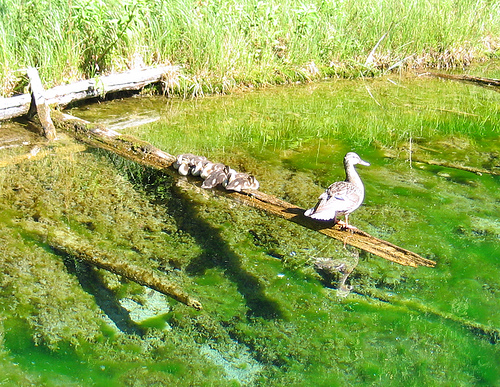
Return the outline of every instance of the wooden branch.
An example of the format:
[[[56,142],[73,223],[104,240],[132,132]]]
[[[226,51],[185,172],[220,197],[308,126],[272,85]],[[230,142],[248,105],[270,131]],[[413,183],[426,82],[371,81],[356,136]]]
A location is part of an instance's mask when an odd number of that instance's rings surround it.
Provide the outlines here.
[[[43,129],[43,134],[48,140],[52,140],[56,138],[56,133],[55,128],[50,116],[50,109],[46,102],[45,93],[40,77],[36,68],[30,67],[27,70],[27,74],[30,80],[30,85],[32,94],[32,105],[36,106],[36,112],[40,121],[41,125]]]
[[[22,94],[14,97],[6,98],[0,97],[0,120],[4,120],[24,115],[28,113],[30,106],[31,102],[31,98],[30,94]]]
[[[433,267],[436,263],[417,254],[383,240],[376,238],[365,232],[358,229],[350,230],[344,230],[338,225],[334,226],[332,222],[322,222],[313,220],[303,215],[305,210],[296,206],[259,191],[251,191],[247,195],[234,192],[227,192],[225,195],[251,206],[261,209],[305,227],[319,232],[323,234],[341,241],[346,244],[356,247],[385,259],[404,265],[413,267],[422,266]]]
[[[132,136],[121,134],[113,130],[111,130],[101,125],[97,125],[70,115],[55,111],[52,111],[52,117],[58,130],[64,130],[68,132],[77,139],[92,146],[104,149],[141,164],[158,169],[166,170],[174,175],[175,169],[168,169],[175,161],[176,157],[160,150],[149,143],[138,139]]]
[[[82,261],[114,273],[173,298],[178,301],[198,310],[202,309],[202,304],[197,300],[192,298],[176,285],[163,276],[149,269],[140,267],[129,263],[116,257],[95,248],[87,242],[66,230],[53,228],[49,229],[37,222],[29,222],[24,225],[26,229],[43,242],[51,246],[54,250],[62,252]]]
[[[338,226],[332,227],[332,223],[318,222],[304,216],[304,209],[262,192],[258,191],[245,192],[241,193],[232,191],[218,190],[217,193],[251,206],[271,213],[291,221],[302,226],[318,231],[328,236],[339,240],[346,244],[354,246],[399,264],[416,267],[420,265],[431,267],[437,263],[412,252],[370,235],[360,230],[350,231],[341,230]],[[146,142],[127,135],[123,135],[99,125],[91,124],[86,121],[58,112],[53,112],[53,120],[58,130],[63,129],[71,133],[78,139],[93,146],[102,148],[118,154],[126,158],[151,167],[162,170],[175,176],[179,176],[171,166],[175,160],[175,156],[166,153]]]
[[[46,105],[60,105],[65,106],[72,102],[92,98],[100,97],[108,93],[130,90],[139,90],[149,84],[159,82],[166,78],[176,78],[178,75],[178,66],[163,66],[154,68],[153,67],[132,70],[122,73],[99,77],[66,85],[57,86],[44,92]],[[27,114],[30,107],[31,97],[28,93],[23,95],[7,98],[0,98],[0,120],[8,119]]]
[[[458,81],[474,83],[483,86],[489,86],[495,88],[500,87],[500,79],[478,77],[467,75],[456,75],[441,73],[437,73],[429,72],[424,75],[427,75],[444,79],[448,79]]]
[[[29,160],[38,160],[53,154],[55,153],[60,155],[63,154],[74,154],[78,152],[82,152],[86,150],[88,146],[81,144],[67,145],[56,147],[46,147],[41,144],[32,146],[32,147],[28,153],[22,154],[5,159],[0,160],[0,168],[10,165],[14,165],[22,163]],[[55,142],[51,143],[55,145]]]
[[[481,168],[467,166],[454,162],[440,161],[429,159],[425,159],[421,156],[417,156],[411,151],[411,162],[440,166],[447,168],[456,169],[469,172],[474,173],[478,175],[488,174],[493,175],[500,176],[500,171],[497,171]],[[399,159],[398,155],[395,151],[387,149],[385,153],[385,157],[391,159]],[[419,148],[424,149],[421,145]]]

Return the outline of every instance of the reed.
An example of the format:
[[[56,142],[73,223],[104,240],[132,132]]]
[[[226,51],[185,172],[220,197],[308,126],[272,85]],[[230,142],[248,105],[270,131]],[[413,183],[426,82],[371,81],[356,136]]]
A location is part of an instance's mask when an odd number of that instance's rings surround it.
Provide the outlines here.
[[[294,82],[336,76],[372,75],[382,71],[414,67],[452,67],[465,66],[474,61],[498,56],[500,44],[500,3],[486,0],[434,0],[423,2],[415,0],[351,0],[339,1],[313,0],[306,2],[268,0],[264,1],[250,0],[232,1],[212,0],[202,1],[180,0],[168,2],[130,0],[126,1],[76,0],[65,2],[54,0],[5,0],[0,8],[0,64],[1,88],[4,96],[22,90],[25,83],[19,70],[28,66],[38,66],[47,86],[77,79],[139,66],[170,62],[184,66],[185,81],[175,91],[182,95],[224,92],[243,86]]]

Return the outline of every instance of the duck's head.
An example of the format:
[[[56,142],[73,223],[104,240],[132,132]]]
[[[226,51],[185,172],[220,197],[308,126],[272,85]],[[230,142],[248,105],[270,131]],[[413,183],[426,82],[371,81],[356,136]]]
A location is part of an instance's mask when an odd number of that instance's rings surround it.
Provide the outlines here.
[[[360,164],[366,166],[370,166],[370,163],[366,162],[367,161],[362,160],[358,154],[354,152],[350,152],[345,155],[344,160],[344,164],[345,166],[352,165]]]

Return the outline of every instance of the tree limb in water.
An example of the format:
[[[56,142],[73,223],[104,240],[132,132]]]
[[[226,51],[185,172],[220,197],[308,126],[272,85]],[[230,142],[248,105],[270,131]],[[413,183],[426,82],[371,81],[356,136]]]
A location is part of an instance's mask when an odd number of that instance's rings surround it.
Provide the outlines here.
[[[232,199],[281,217],[307,228],[314,230],[341,241],[346,244],[356,247],[388,260],[404,265],[416,267],[421,265],[431,267],[435,266],[436,262],[425,258],[417,254],[388,242],[374,237],[360,230],[342,230],[337,224],[334,228],[332,222],[318,222],[304,216],[304,209],[272,196],[259,191],[239,192],[220,190],[216,192]],[[177,158],[155,147],[149,143],[127,135],[123,135],[99,125],[92,124],[78,118],[57,112],[53,112],[52,118],[58,130],[63,129],[72,134],[78,139],[92,146],[102,148],[144,165],[162,170],[175,176],[179,176],[171,166]]]
[[[430,72],[422,75],[427,75],[439,78],[472,83],[479,85],[491,88],[496,91],[500,91],[499,86],[500,88],[500,79],[489,78],[479,77],[467,75],[457,75],[441,73],[436,73]]]
[[[424,158],[420,156],[415,156],[414,152],[410,152],[411,162],[433,165],[470,172],[479,175],[487,174],[499,176],[500,175],[500,171],[496,171],[491,169],[487,169],[467,166],[454,162],[440,161],[429,159]],[[398,159],[399,157],[398,153],[394,150],[386,149],[385,152],[385,157],[392,159]],[[420,146],[419,148],[426,149]]]
[[[191,297],[187,294],[175,284],[171,282],[163,276],[150,269],[140,267],[129,263],[96,248],[76,235],[65,230],[53,228],[48,228],[36,222],[29,222],[24,225],[26,230],[48,245],[56,251],[62,252],[79,260],[109,271],[157,291],[198,310],[202,309],[202,304],[197,300]]]

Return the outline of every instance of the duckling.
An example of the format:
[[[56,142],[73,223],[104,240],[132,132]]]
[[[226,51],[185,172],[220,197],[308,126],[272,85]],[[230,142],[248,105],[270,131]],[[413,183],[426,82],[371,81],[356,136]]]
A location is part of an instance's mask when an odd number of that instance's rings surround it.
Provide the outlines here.
[[[227,173],[228,176],[226,180],[224,180],[222,184],[224,188],[226,188],[228,184],[237,174],[237,172],[233,169],[229,167],[228,166]]]
[[[178,173],[183,176],[185,176],[189,174],[191,167],[190,165],[186,163],[183,163],[179,165],[177,169],[178,169]]]
[[[191,157],[195,156],[187,152],[187,154],[182,154],[178,155],[176,160],[173,164],[173,167],[178,170],[179,174],[186,176],[189,172],[191,167],[190,164]]]
[[[230,169],[229,166],[223,166],[225,167],[221,170],[216,170],[211,173],[204,181],[201,187],[207,189],[209,189],[221,184],[223,185],[227,184],[231,171],[231,167]]]
[[[189,163],[191,167],[190,171],[193,176],[199,176],[204,165],[205,165],[209,162],[206,157],[202,156],[196,156],[192,157]]]
[[[237,173],[229,177],[230,178],[225,188],[229,190],[240,192],[243,190],[250,189],[257,190],[259,187],[259,183],[255,177],[246,173]]]
[[[173,167],[178,170],[180,166],[184,164],[189,164],[189,163],[191,159],[194,155],[189,153],[185,154],[179,154],[176,159],[177,160],[173,163]]]
[[[224,169],[225,165],[221,163],[217,163],[207,162],[209,163],[205,164],[200,172],[200,177],[204,179],[208,178],[209,175],[216,171],[221,171]]]
[[[304,215],[319,220],[333,220],[345,228],[352,229],[356,227],[348,225],[348,216],[362,204],[364,197],[364,186],[354,166],[358,164],[369,166],[369,162],[363,161],[355,152],[348,152],[344,158],[344,167],[346,174],[346,181],[336,182],[330,185],[322,195],[320,195],[319,200],[315,207],[305,211]],[[337,215],[345,215],[345,222],[337,221]]]

